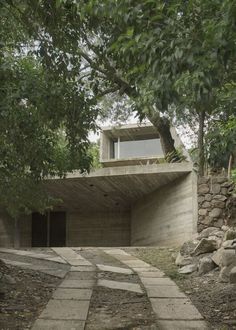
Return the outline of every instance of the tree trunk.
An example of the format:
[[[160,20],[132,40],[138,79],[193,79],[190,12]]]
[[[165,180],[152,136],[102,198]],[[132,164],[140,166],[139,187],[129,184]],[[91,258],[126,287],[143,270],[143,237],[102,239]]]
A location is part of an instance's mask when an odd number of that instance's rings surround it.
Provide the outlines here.
[[[180,160],[175,147],[174,144],[174,140],[172,137],[170,130],[170,120],[165,117],[161,117],[160,118],[159,113],[155,112],[154,114],[149,114],[148,117],[149,120],[157,130],[159,134],[161,144],[164,154],[165,158],[169,160],[169,162],[179,162]]]
[[[204,133],[205,115],[205,110],[201,110],[203,111],[199,111],[198,116],[199,114],[199,122],[198,141],[198,158],[199,166],[199,176],[203,176],[204,174],[205,157],[204,152]]]

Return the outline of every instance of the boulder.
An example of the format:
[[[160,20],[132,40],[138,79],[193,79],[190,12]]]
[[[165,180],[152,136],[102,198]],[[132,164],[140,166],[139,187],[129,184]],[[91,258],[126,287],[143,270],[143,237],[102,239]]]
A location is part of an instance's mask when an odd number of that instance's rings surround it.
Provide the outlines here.
[[[228,191],[228,188],[224,187],[222,187],[220,193],[224,195],[227,195]]]
[[[192,273],[197,270],[197,265],[195,264],[191,264],[184,266],[177,271],[181,274],[188,274]]]
[[[228,266],[234,263],[236,263],[236,255],[234,250],[232,249],[224,249],[223,253],[222,251],[221,266],[226,267],[224,266]]]
[[[215,232],[218,232],[218,228],[214,227],[209,227],[205,229],[199,234],[198,239],[207,238],[209,237],[209,235]]]
[[[176,265],[181,267],[184,266],[191,264],[192,260],[192,257],[184,255],[183,255],[179,252],[176,258],[175,263]]]
[[[199,241],[195,240],[191,240],[186,242],[182,245],[182,246],[180,250],[180,254],[182,255],[186,255],[189,256],[194,250],[197,245],[198,245]]]
[[[194,255],[198,255],[215,251],[218,247],[218,245],[216,241],[215,240],[211,240],[204,238],[198,243],[198,244],[195,248],[193,252]]]
[[[205,177],[203,176],[198,178],[198,183],[199,185],[208,183],[210,179],[210,177]]]
[[[231,284],[236,284],[236,266],[232,268],[229,275],[229,280]]]
[[[211,258],[216,265],[219,266],[221,265],[222,260],[222,256],[224,249],[222,246],[220,249],[219,249],[215,252],[213,254],[211,257]]]
[[[229,230],[229,226],[223,225],[221,228],[222,231],[227,232],[225,231]]]
[[[215,268],[216,266],[216,264],[212,261],[211,257],[208,256],[206,257],[201,258],[199,262],[198,271],[199,275],[202,275],[209,272]]]
[[[233,240],[227,240],[222,243],[222,247],[227,248],[234,248],[233,245]]]
[[[211,207],[211,203],[207,201],[205,201],[203,202],[201,207],[204,208],[210,208]],[[220,203],[224,203],[222,202],[220,202]],[[218,202],[218,203],[219,203],[219,202]]]
[[[226,241],[227,240],[231,240],[236,239],[236,230],[232,229],[229,229],[229,230],[225,232],[224,240]]]
[[[222,282],[229,282],[229,279],[231,271],[236,265],[234,264],[229,265],[231,266],[226,266],[222,268],[221,269],[219,276],[219,280]]]

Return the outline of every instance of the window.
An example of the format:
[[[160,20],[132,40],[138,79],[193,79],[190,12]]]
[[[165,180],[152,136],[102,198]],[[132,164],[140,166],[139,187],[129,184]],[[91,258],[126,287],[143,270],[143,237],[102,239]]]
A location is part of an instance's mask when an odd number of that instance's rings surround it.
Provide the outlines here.
[[[158,156],[163,156],[162,147],[161,149],[160,139],[156,138],[151,139],[129,140],[123,141],[118,138],[117,141],[113,141],[112,152],[112,158],[118,159],[135,158],[141,157]]]

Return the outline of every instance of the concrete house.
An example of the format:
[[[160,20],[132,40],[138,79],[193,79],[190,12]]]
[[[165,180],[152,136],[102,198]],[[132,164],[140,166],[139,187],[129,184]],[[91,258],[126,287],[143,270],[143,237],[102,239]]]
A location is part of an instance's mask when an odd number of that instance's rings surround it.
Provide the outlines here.
[[[53,196],[60,199],[61,203],[52,211],[43,215],[36,213],[22,218],[17,226],[5,213],[0,214],[0,246],[10,247],[15,246],[25,247],[50,246],[134,246],[177,245],[187,240],[196,232],[197,222],[197,180],[190,160],[180,163],[169,164],[164,162],[162,150],[158,134],[151,124],[127,125],[115,128],[104,128],[101,133],[100,161],[103,167],[86,175],[75,172],[67,175],[65,179],[55,178],[46,180],[45,185],[48,192]],[[177,146],[181,146],[181,142],[174,130],[171,131]]]

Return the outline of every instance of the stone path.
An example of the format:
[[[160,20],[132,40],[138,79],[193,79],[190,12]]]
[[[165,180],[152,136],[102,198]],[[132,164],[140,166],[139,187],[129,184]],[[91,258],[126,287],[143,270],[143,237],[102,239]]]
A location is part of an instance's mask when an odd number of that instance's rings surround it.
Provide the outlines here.
[[[124,251],[119,249],[104,249],[104,251],[130,267],[138,274],[145,288],[157,318],[157,324],[161,330],[190,330],[199,329],[204,330],[208,328],[201,315],[195,307],[185,295],[185,294],[181,292],[177,286],[173,281],[166,277],[164,273],[141,260],[130,255]]]
[[[31,251],[0,249],[0,252],[7,254],[7,253],[54,262],[58,264],[58,276],[64,279],[54,292],[52,297],[32,327],[33,330],[78,330],[85,329],[86,325],[93,288],[96,286],[126,291],[134,292],[144,295],[146,293],[156,317],[157,323],[157,329],[170,330],[195,330],[199,329],[204,330],[208,328],[201,315],[184,293],[180,291],[177,285],[160,270],[118,248],[112,248],[96,249],[108,256],[106,260],[108,264],[97,263],[98,259],[96,254],[90,258],[90,262],[86,258],[86,248],[81,251],[67,248],[52,248],[53,253],[40,253]],[[142,285],[123,280],[122,281],[110,280],[103,278],[97,278],[96,270],[120,274],[125,278],[130,275],[134,274],[138,275]],[[7,263],[17,265],[21,267],[34,267],[26,261],[14,261],[5,259]],[[60,269],[59,264],[64,265],[65,263],[70,270]],[[125,267],[121,267],[122,263]]]

